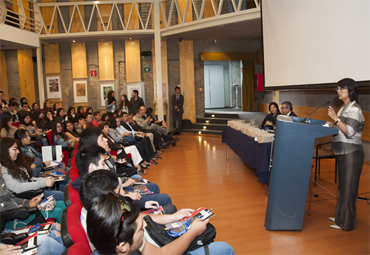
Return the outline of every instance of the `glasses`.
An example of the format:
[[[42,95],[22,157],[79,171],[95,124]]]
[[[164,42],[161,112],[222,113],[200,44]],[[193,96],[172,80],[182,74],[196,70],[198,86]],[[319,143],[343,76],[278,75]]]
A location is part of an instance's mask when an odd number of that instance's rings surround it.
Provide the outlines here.
[[[348,88],[343,87],[345,88],[339,87],[334,90],[337,92],[348,89]]]

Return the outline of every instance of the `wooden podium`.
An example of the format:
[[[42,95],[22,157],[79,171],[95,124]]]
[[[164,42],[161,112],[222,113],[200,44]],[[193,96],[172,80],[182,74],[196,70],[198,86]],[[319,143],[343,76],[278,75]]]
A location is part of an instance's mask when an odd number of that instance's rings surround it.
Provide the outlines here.
[[[336,128],[324,127],[325,121],[315,120],[308,120],[309,123],[299,123],[303,120],[302,118],[285,116],[280,115],[277,119],[275,138],[273,149],[273,156],[272,167],[270,175],[270,188],[264,226],[266,230],[301,230],[303,224],[311,170],[315,138],[337,134],[339,130]]]

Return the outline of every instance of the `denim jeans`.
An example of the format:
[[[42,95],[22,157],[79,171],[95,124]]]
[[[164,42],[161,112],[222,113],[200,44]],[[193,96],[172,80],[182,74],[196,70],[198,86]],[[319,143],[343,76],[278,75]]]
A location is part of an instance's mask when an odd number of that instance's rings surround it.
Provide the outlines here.
[[[208,245],[210,255],[235,255],[234,249],[228,244],[224,242],[213,242]],[[205,254],[205,250],[203,246],[199,248],[190,252],[185,253],[187,254],[196,255],[203,255]]]

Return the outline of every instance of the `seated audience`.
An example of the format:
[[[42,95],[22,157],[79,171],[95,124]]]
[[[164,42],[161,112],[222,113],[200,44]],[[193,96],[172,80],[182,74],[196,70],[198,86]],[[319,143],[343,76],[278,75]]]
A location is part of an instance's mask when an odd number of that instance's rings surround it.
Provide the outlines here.
[[[156,115],[154,113],[152,108],[150,106],[146,111],[145,115],[142,116],[144,117],[148,117],[150,116],[152,120],[151,122],[152,124],[156,124],[160,126],[162,126],[166,128],[168,128],[167,123],[164,121],[158,121]]]
[[[77,122],[77,118],[75,112],[75,108],[73,107],[69,107],[67,111],[67,115],[65,119],[65,120],[69,120],[70,121],[74,124]]]
[[[22,152],[20,143],[18,140],[11,138],[0,138],[0,159],[2,166],[2,175],[4,179],[9,190],[15,193],[19,193],[31,190],[39,189],[53,186],[55,182],[55,179],[51,177],[43,178],[39,178],[33,181],[32,182],[33,172],[30,166]],[[59,201],[63,201],[64,196],[62,191],[45,189],[44,192],[46,197],[54,195],[55,200]]]
[[[86,127],[86,117],[84,115],[80,115],[78,118],[78,121],[76,127],[75,125],[76,130],[80,135],[82,132]]]
[[[34,125],[31,122],[31,117],[29,112],[27,112],[23,114],[20,120],[20,124],[19,128],[22,128],[28,131],[33,141],[36,141],[43,144],[44,146],[48,146],[49,145],[47,140],[44,136],[42,129],[38,128]]]
[[[76,116],[77,121],[79,117],[83,115],[83,117],[85,113],[84,112],[84,107],[82,106],[78,106]]]
[[[14,134],[18,128],[13,125],[13,120],[12,116],[8,115],[4,115],[1,121],[0,126],[1,137],[5,137],[14,138]]]
[[[37,110],[41,109],[40,108],[40,107],[39,103],[35,102],[32,104],[32,111]]]
[[[17,102],[13,100],[11,102],[9,99],[9,102],[7,106],[7,110],[4,110],[4,115],[8,115],[12,117],[13,121],[14,122],[19,121],[19,118],[17,114],[18,109],[18,105],[19,106]]]
[[[68,120],[64,122],[64,128],[66,136],[71,140],[73,140],[75,143],[79,141],[80,139],[80,135],[77,131],[75,127],[71,121]]]
[[[146,229],[146,223],[143,218],[145,215],[140,214],[139,206],[133,203],[129,198],[125,198],[115,193],[110,193],[95,197],[87,210],[87,233],[90,241],[96,249],[99,254],[125,254],[129,255],[139,250],[143,255],[162,254],[180,255],[185,253],[190,254],[206,254],[205,248],[201,247],[190,252],[186,252],[187,248],[196,237],[205,231],[210,220],[196,219],[188,230],[181,236],[172,242],[160,248],[150,237]],[[172,215],[149,215],[153,221],[162,224],[171,223],[190,215],[193,210],[187,209],[183,209]],[[219,255],[231,255],[235,254],[234,250],[229,244],[222,242],[211,242],[208,246],[208,254]],[[101,227],[103,223],[105,227]]]
[[[88,112],[89,113],[93,114],[93,108],[92,107],[88,107],[86,110],[85,116]]]
[[[93,117],[93,119],[92,124],[96,127],[98,127],[101,122],[101,116],[100,111],[95,111]]]
[[[47,99],[44,103],[44,108],[41,110],[44,112],[45,116],[47,111],[51,111],[53,114],[54,115],[53,109],[51,107],[50,101],[48,100]]]
[[[293,107],[291,102],[287,101],[283,102],[280,109],[281,109],[281,114],[294,117],[298,117],[297,116],[293,111]]]
[[[57,115],[57,111],[59,108],[59,104],[58,103],[54,103],[52,108],[54,115]]]
[[[95,126],[92,124],[93,118],[93,114],[89,112],[86,112],[86,128],[93,127]]]
[[[52,111],[48,110],[47,110],[43,119],[45,123],[46,127],[47,130],[51,130],[54,122],[54,117]]]
[[[267,115],[263,121],[261,125],[262,129],[268,129],[273,130],[275,127],[276,123],[276,119],[277,117],[280,113],[278,106],[276,102],[272,102],[269,104],[269,108],[270,114]]]
[[[109,115],[107,113],[103,113],[101,119],[103,121],[107,121],[109,119]]]
[[[63,131],[63,129],[62,124],[58,122],[54,122],[52,129],[52,139],[54,143],[54,145],[60,145],[62,146],[64,150],[72,151],[72,149],[75,145],[75,141],[72,140],[68,138],[68,137]]]
[[[60,123],[63,124],[65,120],[65,116],[64,109],[62,108],[58,108],[57,112],[56,113],[55,121]]]

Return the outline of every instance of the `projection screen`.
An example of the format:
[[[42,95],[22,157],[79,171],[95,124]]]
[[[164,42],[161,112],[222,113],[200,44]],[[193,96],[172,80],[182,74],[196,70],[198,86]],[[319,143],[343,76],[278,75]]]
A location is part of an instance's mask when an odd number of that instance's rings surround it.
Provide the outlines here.
[[[370,0],[262,0],[262,22],[265,86],[267,88],[282,86],[290,86],[315,85],[335,83],[341,79],[347,77],[366,82],[370,81]]]

